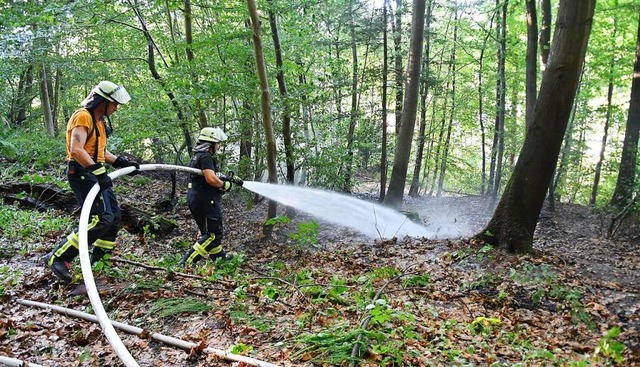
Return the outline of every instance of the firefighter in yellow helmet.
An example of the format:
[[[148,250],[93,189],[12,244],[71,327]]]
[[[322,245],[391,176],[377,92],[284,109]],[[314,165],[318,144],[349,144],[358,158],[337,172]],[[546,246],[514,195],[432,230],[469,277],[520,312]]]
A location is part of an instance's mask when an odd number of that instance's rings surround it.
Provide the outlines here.
[[[66,130],[67,165],[66,172],[68,181],[79,204],[83,204],[89,192],[96,182],[100,185],[100,194],[96,198],[91,209],[91,217],[88,229],[88,242],[94,246],[91,255],[92,265],[113,249],[121,220],[121,211],[113,191],[111,179],[107,174],[105,163],[109,163],[115,168],[134,166],[140,168],[137,163],[115,155],[106,149],[107,139],[113,130],[109,117],[116,112],[119,106],[128,103],[131,98],[125,88],[109,81],[100,81],[92,90],[81,104],[82,108],[75,111],[69,120]],[[70,263],[79,253],[79,239],[77,229],[59,243],[45,258],[46,263],[60,280],[66,283],[71,282]]]
[[[187,196],[188,205],[191,213],[195,220],[200,231],[201,236],[185,254],[179,264],[190,266],[208,255],[212,260],[221,259],[230,259],[225,253],[221,242],[223,237],[223,216],[221,203],[222,195],[231,189],[233,184],[242,186],[243,181],[230,175],[226,176],[219,173],[218,164],[214,154],[219,150],[221,143],[227,140],[227,135],[219,128],[205,127],[200,132],[193,156],[189,162],[190,167],[202,170],[202,175],[190,174],[190,181]]]

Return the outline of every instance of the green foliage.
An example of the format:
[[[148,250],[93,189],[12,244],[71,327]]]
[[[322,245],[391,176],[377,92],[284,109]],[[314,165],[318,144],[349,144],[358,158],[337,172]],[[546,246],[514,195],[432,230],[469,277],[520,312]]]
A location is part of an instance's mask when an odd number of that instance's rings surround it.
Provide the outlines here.
[[[0,202],[0,225],[7,239],[11,241],[26,241],[30,243],[41,241],[52,232],[64,232],[69,230],[73,227],[73,222],[72,218],[60,215],[54,211],[40,212],[20,209],[14,206],[5,205]]]
[[[199,313],[208,311],[212,308],[209,304],[192,298],[181,298],[165,299],[161,298],[156,300],[151,307],[149,311],[150,314],[155,315],[161,318],[164,318],[185,313]]]
[[[6,265],[2,265],[0,268],[0,278],[3,279],[0,283],[0,296],[5,296],[6,287],[12,287],[17,285],[18,281],[21,276],[21,271],[12,269],[12,268]]]
[[[598,346],[595,351],[594,354],[597,358],[601,357],[605,357],[605,360],[608,359],[615,361],[616,364],[621,364],[624,362],[623,353],[625,347],[623,343],[617,340],[621,331],[619,327],[614,327],[606,332],[600,341]]]
[[[234,354],[241,355],[246,355],[253,350],[253,347],[247,345],[243,343],[238,343],[240,344],[235,344],[230,348],[230,352]]]
[[[314,220],[310,220],[307,222],[303,222],[298,225],[298,231],[293,233],[288,234],[289,237],[296,241],[298,246],[304,248],[312,246],[318,243],[318,237],[317,239],[319,233],[318,228],[318,223]]]

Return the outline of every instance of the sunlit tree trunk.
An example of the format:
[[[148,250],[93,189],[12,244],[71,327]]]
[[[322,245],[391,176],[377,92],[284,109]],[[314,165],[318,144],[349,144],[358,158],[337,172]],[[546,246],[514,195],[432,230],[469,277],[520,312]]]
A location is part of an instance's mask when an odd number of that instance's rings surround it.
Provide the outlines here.
[[[500,187],[503,163],[504,143],[505,106],[506,86],[505,66],[506,64],[505,58],[506,42],[506,21],[508,0],[505,0],[501,6],[502,12],[500,21],[498,23],[498,36],[499,40],[498,51],[498,74],[496,90],[496,112],[494,128],[494,136],[492,149],[491,172],[489,183],[490,195],[490,207],[493,207],[497,199]],[[497,6],[501,3],[497,0]]]
[[[436,196],[440,197],[444,189],[444,182],[445,178],[452,131],[454,119],[456,102],[456,47],[458,39],[458,28],[457,7],[454,11],[454,25],[453,44],[449,64],[449,74],[452,78],[451,85],[451,106],[446,136],[443,148],[443,154],[442,154],[440,174]]]
[[[635,59],[632,80],[631,94],[621,159],[616,186],[610,205],[620,208],[624,208],[632,201],[635,188],[636,176],[636,167],[639,135],[640,131],[640,17],[638,23],[638,27]]]
[[[379,202],[383,202],[385,198],[386,192],[387,173],[388,165],[388,157],[387,153],[388,145],[388,130],[387,118],[388,114],[387,105],[388,79],[388,21],[387,12],[389,5],[389,0],[385,0],[383,7],[383,49],[382,86],[382,132],[380,174],[380,185]]]
[[[44,124],[45,130],[48,135],[53,137],[55,135],[55,131],[51,107],[50,100],[48,80],[46,67],[43,63],[39,71],[40,83],[40,100],[44,118]]]
[[[561,0],[548,67],[544,71],[538,99],[535,106],[533,123],[528,130],[517,162],[499,203],[488,225],[478,236],[490,244],[499,246],[513,252],[526,253],[532,250],[533,236],[548,187],[554,170],[573,103],[590,33],[595,5],[595,0]]]
[[[353,2],[351,2],[349,6],[349,25],[351,40],[352,62],[351,61],[352,71],[351,96],[351,106],[350,111],[349,126],[346,138],[347,142],[347,147],[346,158],[343,164],[344,172],[341,190],[345,192],[350,192],[352,187],[353,151],[355,129],[358,117],[358,106],[357,102],[358,94],[358,60],[354,16]]]
[[[487,188],[486,151],[486,133],[484,123],[484,100],[483,77],[484,56],[487,43],[491,33],[490,29],[493,29],[493,23],[495,18],[496,12],[493,12],[489,26],[484,39],[479,58],[478,75],[478,120],[480,131],[481,142],[482,172],[480,195],[484,196],[489,191]]]
[[[599,188],[600,179],[602,167],[605,159],[605,152],[608,139],[610,124],[611,126],[612,103],[614,83],[615,57],[613,54],[610,61],[608,90],[607,95],[607,104],[606,115],[603,134],[602,137],[601,148],[598,161],[597,161],[594,172],[594,181],[593,181],[589,205],[595,205],[597,200],[597,196]],[[617,21],[614,20],[613,38],[614,40],[617,33]]]
[[[267,161],[268,181],[271,183],[277,183],[276,155],[276,146],[271,117],[271,113],[270,96],[263,50],[260,27],[260,23],[255,0],[247,0],[252,29],[253,44],[258,76],[260,82],[261,94],[261,99],[262,121],[265,133],[265,137],[267,149]],[[277,212],[277,201],[269,200],[267,215],[263,229],[263,234],[266,238],[270,238],[273,228],[273,226],[267,222],[276,216]]]
[[[388,191],[383,204],[396,208],[400,208],[402,204],[407,171],[415,124],[420,81],[420,73],[422,58],[422,45],[424,32],[425,14],[425,0],[414,0],[411,33],[411,37],[407,69],[407,73],[406,94],[404,98],[401,127],[396,148],[396,152]]]

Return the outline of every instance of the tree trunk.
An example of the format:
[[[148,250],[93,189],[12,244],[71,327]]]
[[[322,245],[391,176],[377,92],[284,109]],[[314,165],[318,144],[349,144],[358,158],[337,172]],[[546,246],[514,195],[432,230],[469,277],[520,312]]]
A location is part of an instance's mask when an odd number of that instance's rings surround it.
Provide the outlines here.
[[[189,64],[192,83],[192,89],[195,93],[194,100],[197,113],[199,126],[201,129],[208,126],[207,118],[205,112],[200,95],[201,95],[197,75],[197,73],[193,71],[194,56],[192,47],[193,43],[192,26],[192,21],[191,0],[185,0],[184,18],[185,26],[186,53]]]
[[[387,11],[389,4],[389,0],[385,0],[383,7],[383,47],[382,90],[382,147],[380,169],[380,185],[379,202],[383,202],[386,195],[386,190],[388,158],[387,154],[388,144],[388,139],[387,108],[388,70],[388,42]]]
[[[396,7],[395,20],[393,29],[395,73],[396,100],[395,109],[395,124],[396,142],[397,142],[402,121],[403,99],[403,82],[404,78],[402,64],[402,50],[401,45],[402,37],[402,19],[403,5],[402,0],[396,0]]]
[[[552,17],[551,10],[551,0],[541,0],[541,16],[542,20],[541,22],[539,38],[540,54],[542,66],[543,70],[545,68],[548,62],[549,53],[550,49],[551,31],[551,21]]]
[[[503,163],[504,143],[505,108],[506,82],[505,70],[506,66],[505,54],[506,48],[506,21],[508,0],[504,0],[501,7],[502,11],[501,20],[497,23],[498,27],[499,48],[498,46],[498,74],[496,92],[496,101],[497,109],[496,109],[494,138],[493,142],[490,183],[490,207],[493,207],[498,197],[500,187]],[[497,0],[497,5],[499,4],[499,0]]]
[[[605,159],[605,152],[608,139],[608,134],[611,123],[612,103],[613,92],[614,84],[613,77],[615,66],[615,55],[612,55],[610,61],[609,78],[609,82],[607,96],[607,106],[606,115],[599,158],[596,164],[594,172],[594,179],[590,199],[588,204],[595,207],[597,198],[602,167]],[[614,40],[617,32],[617,23],[614,19],[614,27],[612,40],[613,38]]]
[[[41,107],[43,112],[44,120],[44,125],[46,133],[51,137],[55,136],[55,131],[51,107],[50,101],[49,88],[49,83],[45,66],[44,63],[41,66],[39,74],[40,78],[40,93]]]
[[[425,0],[414,0],[411,33],[411,37],[407,68],[406,96],[404,98],[401,127],[398,139],[391,178],[387,195],[384,201],[385,204],[394,208],[400,208],[402,204],[407,171],[415,124],[420,81],[420,73],[422,58],[422,47],[424,31],[425,15]]]
[[[483,101],[484,97],[483,88],[483,79],[484,53],[489,38],[491,34],[490,30],[493,29],[493,23],[495,18],[496,12],[493,12],[489,27],[484,39],[479,58],[478,77],[478,120],[480,129],[482,158],[482,173],[480,195],[483,196],[488,192],[487,185],[486,158],[486,133],[484,125],[484,105]]]
[[[595,5],[595,0],[561,0],[548,67],[544,71],[538,99],[535,106],[533,123],[528,130],[517,162],[500,201],[488,225],[478,236],[493,245],[497,245],[513,252],[525,253],[531,251],[534,232],[549,184],[552,177],[573,103],[590,33]]]
[[[267,149],[267,159],[268,181],[271,183],[277,183],[276,154],[276,147],[271,116],[270,94],[268,84],[266,67],[262,44],[259,17],[257,11],[255,0],[247,0],[252,29],[253,31],[252,35],[253,39],[254,53],[261,90],[261,103],[262,119]],[[270,238],[273,229],[273,225],[267,224],[269,220],[275,217],[277,213],[277,201],[269,200],[267,215],[263,229],[263,234],[265,238]]]
[[[271,9],[268,12],[271,31],[274,44],[277,72],[277,81],[280,95],[282,99],[283,107],[283,118],[282,129],[285,152],[286,166],[286,182],[290,184],[294,184],[295,169],[294,164],[294,155],[292,139],[291,122],[291,111],[285,78],[283,58],[277,24],[276,16]],[[269,5],[273,5],[273,0],[268,0]]]
[[[640,129],[640,18],[638,19],[638,25],[635,60],[634,65],[629,108],[622,151],[621,159],[617,181],[610,205],[621,209],[625,207],[632,201],[635,185],[638,144]]]
[[[427,105],[426,101],[429,90],[429,86],[430,38],[430,26],[433,4],[433,0],[429,0],[426,11],[425,26],[425,48],[423,60],[421,83],[420,104],[420,116],[419,139],[416,156],[416,159],[412,181],[409,191],[409,196],[417,197],[419,195],[420,181],[420,173],[422,165],[426,138],[425,134],[426,130],[426,119]]]
[[[354,11],[352,7],[353,3],[351,3],[349,11],[350,15],[349,21],[351,40],[352,62],[351,61],[352,69],[351,102],[349,126],[346,138],[347,142],[346,151],[347,149],[345,160],[343,163],[344,167],[343,181],[341,187],[342,191],[347,193],[351,191],[352,184],[353,149],[355,128],[357,123],[358,115],[358,107],[357,103],[358,91],[358,65],[357,48],[355,32]]]
[[[26,114],[34,95],[32,95],[33,73],[34,66],[30,63],[22,73],[21,73],[16,94],[14,99],[12,102],[12,112],[10,115],[10,122],[14,125],[21,125],[26,119]]]
[[[526,101],[526,115],[525,119],[527,127],[530,126],[533,116],[533,111],[536,99],[537,87],[537,72],[538,56],[537,52],[538,32],[536,6],[536,0],[526,0],[527,24],[527,41],[526,64],[526,83],[525,81]]]
[[[446,136],[442,154],[440,174],[436,196],[441,197],[444,187],[444,181],[445,177],[452,130],[455,112],[456,84],[456,51],[458,28],[457,8],[454,12],[454,28],[453,43],[449,65],[449,74],[452,78],[451,87],[451,106]]]

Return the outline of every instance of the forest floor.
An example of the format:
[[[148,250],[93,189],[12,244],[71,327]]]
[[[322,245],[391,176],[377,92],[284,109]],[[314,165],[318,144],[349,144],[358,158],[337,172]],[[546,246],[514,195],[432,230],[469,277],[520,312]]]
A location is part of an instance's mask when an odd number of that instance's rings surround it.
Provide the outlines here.
[[[333,224],[319,222],[318,234],[304,230],[313,218],[301,213],[288,223],[277,223],[271,240],[260,239],[261,230],[266,211],[266,201],[250,206],[238,192],[225,195],[225,248],[238,254],[232,262],[216,266],[204,261],[192,269],[175,269],[175,262],[198,235],[183,200],[174,211],[160,214],[177,222],[178,228],[166,237],[133,235],[123,230],[112,260],[93,270],[103,303],[111,319],[199,344],[190,353],[148,338],[118,333],[140,366],[217,366],[231,363],[201,350],[204,345],[283,366],[346,365],[355,360],[361,365],[467,366],[640,365],[640,230],[637,219],[624,224],[611,239],[605,237],[611,216],[576,205],[559,204],[554,212],[541,213],[532,255],[512,256],[469,239],[490,219],[486,201],[478,197],[462,196],[406,198],[405,209],[419,214],[423,223],[437,235],[431,238],[372,239]],[[92,313],[80,275],[79,260],[74,263],[75,280],[70,286],[61,285],[40,260],[65,233],[52,233],[39,242],[9,241],[0,229],[0,270],[5,288],[0,303],[0,355],[48,366],[111,366],[122,365],[97,324],[18,302],[25,299]],[[119,201],[147,208],[159,199],[171,185],[163,180],[142,187],[127,177],[117,182]],[[362,184],[354,195],[364,200],[373,200],[375,189]]]

